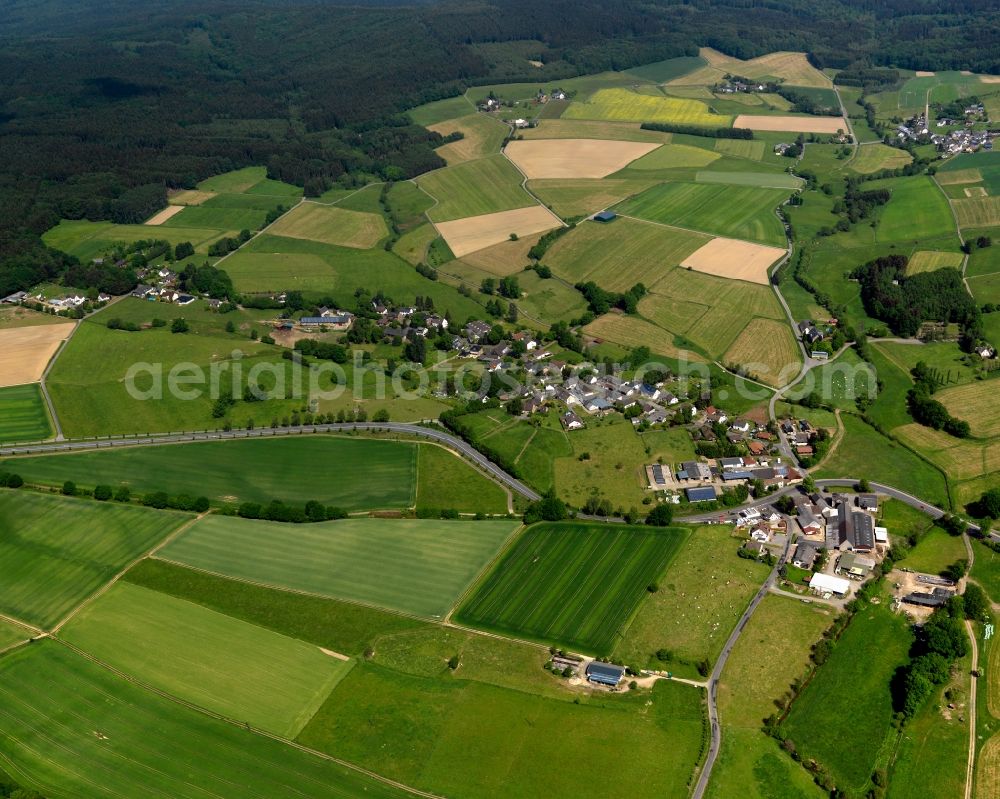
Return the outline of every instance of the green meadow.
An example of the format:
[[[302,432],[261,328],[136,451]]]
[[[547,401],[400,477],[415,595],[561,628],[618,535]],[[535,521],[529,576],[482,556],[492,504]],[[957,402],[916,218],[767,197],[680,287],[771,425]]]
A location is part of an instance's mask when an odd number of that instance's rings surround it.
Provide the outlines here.
[[[456,521],[362,518],[304,525],[296,525],[208,515],[160,550],[161,558],[238,579],[374,605],[409,614],[438,618],[443,617],[478,573],[491,560],[519,523],[515,521]]]
[[[664,183],[616,206],[618,212],[652,221],[775,246],[785,246],[785,235],[781,224],[773,211],[789,194],[785,190],[719,184],[713,185],[698,183]]]
[[[441,222],[531,206],[535,204],[534,200],[521,186],[524,177],[502,154],[492,156],[430,172],[417,179],[417,184],[439,202],[427,212],[433,222]]]
[[[319,648],[180,599],[126,583],[119,583],[83,610],[60,633],[60,637],[102,661],[154,687],[232,719],[292,739],[315,713],[338,682],[349,672],[354,662],[327,655]]]
[[[328,295],[344,307],[353,307],[355,290],[362,288],[373,294],[379,292],[399,303],[412,302],[417,295],[431,298],[438,312],[450,311],[457,319],[481,317],[484,312],[482,306],[472,299],[459,294],[456,288],[439,281],[430,281],[418,274],[408,262],[394,253],[381,249],[361,250],[318,242],[266,234],[256,238],[224,263],[238,290],[252,292],[264,292],[298,289],[317,297]]]
[[[0,388],[0,442],[35,441],[48,438],[52,433],[47,410],[38,384]]]
[[[344,766],[288,746],[276,740],[197,712],[132,684],[53,641],[43,641],[0,659],[0,754],[6,771],[47,796],[86,796],[95,799],[117,799],[123,796],[170,797],[174,799],[201,799],[210,796],[244,799],[326,799],[333,796],[385,799],[408,796],[406,792]]]
[[[685,529],[632,528],[579,523],[541,524],[528,529],[503,557],[456,614],[458,621],[494,631],[528,637],[539,641],[573,646],[598,654],[609,654],[651,585],[656,583],[687,537]]]
[[[160,490],[170,493],[206,496],[215,503],[266,502],[277,499],[296,505],[312,500],[350,510],[405,508],[415,504],[418,444],[338,436],[298,436],[282,438],[190,443],[170,446],[140,447],[24,458],[8,461],[5,468],[18,471],[28,482],[60,485],[67,479],[90,488],[98,484],[127,485],[137,494]]]
[[[439,795],[485,799],[502,795],[514,799],[534,799],[541,796],[685,796],[702,751],[704,730],[702,691],[691,686],[661,682],[651,689],[624,696],[582,695],[577,705],[565,691],[559,698],[540,697],[522,689],[506,689],[480,681],[460,667],[452,678],[449,669],[438,670],[435,677],[414,675],[364,662],[343,680],[297,740],[303,744],[362,765],[388,777]],[[512,666],[499,662],[492,668],[499,671]],[[533,673],[546,675],[536,664]],[[524,673],[522,686],[532,679]],[[444,649],[441,667],[450,650]]]
[[[128,564],[154,546],[189,517],[185,514],[157,511],[133,506],[100,503],[21,491],[0,490],[0,582],[5,587],[0,596],[0,612],[44,628],[52,626]]]
[[[886,606],[870,606],[859,611],[840,638],[830,657],[795,701],[783,725],[783,731],[792,739],[803,758],[814,758],[828,769],[838,786],[846,791],[859,794],[867,788],[884,740],[892,733],[893,705],[890,683],[897,668],[907,662],[912,635],[904,617],[893,614]],[[864,747],[844,745],[852,741],[865,741]],[[859,707],[865,708],[863,713],[853,711]]]

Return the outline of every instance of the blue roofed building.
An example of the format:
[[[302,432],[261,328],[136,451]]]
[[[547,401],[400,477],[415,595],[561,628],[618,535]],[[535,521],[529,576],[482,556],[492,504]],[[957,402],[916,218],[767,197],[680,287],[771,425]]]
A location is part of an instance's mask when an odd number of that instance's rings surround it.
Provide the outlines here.
[[[586,668],[586,675],[588,680],[593,683],[615,687],[619,684],[624,677],[625,667],[593,660]]]
[[[690,488],[685,489],[687,498],[689,502],[713,501],[717,499],[716,489],[711,486]]]
[[[593,219],[599,222],[609,222],[615,219],[618,215],[614,212],[609,210],[604,210],[594,214]]]

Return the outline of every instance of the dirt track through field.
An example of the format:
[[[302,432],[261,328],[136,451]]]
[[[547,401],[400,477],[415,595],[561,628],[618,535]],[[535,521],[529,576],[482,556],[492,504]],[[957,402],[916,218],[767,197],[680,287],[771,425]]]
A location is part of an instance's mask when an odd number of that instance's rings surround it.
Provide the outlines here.
[[[522,237],[562,226],[561,221],[543,206],[538,205],[526,208],[481,215],[452,221],[435,223],[435,227],[445,240],[456,257],[460,257],[508,240],[512,233]]]
[[[44,325],[0,330],[0,387],[12,386],[35,382],[40,380],[50,359],[56,352],[62,341],[66,339],[76,326],[70,322],[64,324]]]
[[[504,152],[529,179],[602,178],[623,168],[633,161],[660,147],[657,143],[588,139],[540,139],[509,142]]]
[[[846,120],[842,117],[767,116],[761,115],[739,115],[734,122],[734,128],[748,128],[752,130],[776,132],[797,132],[835,134],[839,129],[845,132],[849,130]]]
[[[183,210],[185,206],[181,205],[170,205],[153,216],[143,224],[153,226],[161,225]]]
[[[704,273],[766,285],[769,283],[768,270],[775,261],[786,254],[785,250],[744,241],[719,237],[711,240],[686,258],[681,265]]]

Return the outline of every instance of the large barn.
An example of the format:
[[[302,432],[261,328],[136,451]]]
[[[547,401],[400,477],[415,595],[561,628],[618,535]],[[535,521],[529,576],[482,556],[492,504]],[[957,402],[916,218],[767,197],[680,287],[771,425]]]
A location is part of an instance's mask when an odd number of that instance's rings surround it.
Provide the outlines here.
[[[586,674],[589,681],[595,683],[615,687],[620,683],[624,676],[624,667],[597,661],[593,661],[586,667]]]

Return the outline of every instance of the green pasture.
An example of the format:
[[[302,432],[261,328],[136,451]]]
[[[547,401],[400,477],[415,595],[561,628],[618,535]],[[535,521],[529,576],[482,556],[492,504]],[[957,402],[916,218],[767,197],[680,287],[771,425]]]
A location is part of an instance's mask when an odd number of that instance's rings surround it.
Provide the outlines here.
[[[661,530],[572,523],[538,525],[528,529],[480,584],[455,616],[463,623],[547,642],[566,644],[600,654],[610,653],[646,593],[646,587],[656,582],[688,536],[684,529]]]
[[[533,180],[528,183],[528,188],[558,215],[565,219],[572,219],[588,216],[653,186],[655,181],[637,178],[633,179],[603,178],[605,179],[549,179]]]
[[[937,686],[931,696],[907,724],[894,756],[888,794],[889,799],[921,799],[928,796],[961,796],[965,791],[969,748],[969,673],[972,658],[968,656],[957,663],[950,680],[942,686]]]
[[[505,514],[507,510],[507,493],[502,487],[469,465],[464,459],[441,447],[433,444],[419,444],[418,449],[417,490],[416,504],[419,508],[442,509],[454,509],[463,512],[478,512],[496,514]],[[364,462],[359,460],[354,462],[361,466]]]
[[[410,794],[354,770],[198,712],[136,686],[52,641],[44,641],[11,654],[0,661],[0,752],[6,772],[47,796],[86,796],[95,799],[116,799],[123,796],[170,797],[174,799],[202,799],[206,797],[290,799],[341,797],[402,797]]]
[[[962,538],[958,536],[951,536],[943,529],[935,526],[922,535],[917,544],[906,556],[901,563],[903,567],[919,572],[937,575],[942,572],[949,566],[960,560],[967,560],[968,556]]]
[[[739,558],[736,553],[739,543],[733,536],[731,527],[714,525],[694,528],[664,574],[659,579],[659,590],[647,598],[615,650],[614,657],[638,667],[669,670],[682,676],[700,679],[696,666],[702,661],[713,663],[748,604],[768,576],[769,568],[763,563]]]
[[[827,768],[838,786],[847,792],[860,793],[867,788],[885,738],[892,734],[893,703],[890,685],[896,669],[906,663],[912,636],[906,619],[893,613],[885,605],[867,607],[859,611],[840,638],[830,657],[795,701],[783,725],[783,732],[792,739],[803,758],[815,758]],[[853,741],[865,741],[864,747],[844,745]],[[855,712],[861,706],[865,712]]]
[[[954,240],[957,247],[957,237],[954,220],[946,198],[932,179],[926,176],[913,176],[868,184],[872,188],[888,187],[892,193],[891,199],[879,215],[876,235],[879,242],[899,242],[946,237]]]
[[[5,587],[0,596],[0,612],[43,628],[52,626],[92,593],[109,581],[125,566],[155,545],[187,519],[187,515],[124,505],[101,503],[22,491],[0,491],[0,582]]]
[[[0,442],[33,441],[48,438],[52,433],[47,409],[38,384],[0,388]]]
[[[787,197],[788,191],[799,188],[803,185],[800,178],[783,173],[748,171],[724,171],[720,169],[708,169],[695,172],[695,182],[701,184],[724,184],[728,186],[744,186],[768,189],[775,189],[786,190],[782,193]],[[715,162],[716,166],[723,162]],[[724,166],[732,166],[729,162]]]
[[[156,559],[145,559],[136,564],[122,578],[124,582],[142,587],[192,603],[258,627],[353,657],[360,657],[379,640],[396,635],[408,636],[432,626],[427,622],[367,606],[314,595],[267,587],[221,576]]]
[[[627,74],[633,75],[643,80],[659,83],[665,83],[688,74],[708,63],[701,56],[689,56],[664,60],[626,70]]]
[[[119,244],[127,244],[144,240],[164,240],[173,245],[189,241],[199,254],[207,254],[209,245],[224,235],[235,235],[239,230],[226,231],[212,228],[199,228],[135,225],[120,225],[107,222],[92,222],[84,220],[67,221],[63,220],[57,226],[46,231],[42,238],[47,245],[87,261],[99,256]]]
[[[744,186],[667,183],[652,188],[618,205],[615,210],[622,214],[639,217],[654,222],[777,246],[785,246],[785,235],[781,224],[773,211],[787,196],[787,191],[779,189],[766,189]]]
[[[877,371],[865,364],[853,350],[848,350],[834,361],[811,370],[803,381],[787,394],[790,399],[802,399],[814,391],[819,393],[825,403],[844,410],[855,410],[858,397],[876,397],[878,376]]]
[[[830,459],[826,461],[815,476],[819,478],[835,478],[846,477],[856,479],[865,478],[907,491],[939,507],[949,507],[947,486],[943,475],[934,467],[901,445],[886,437],[852,414],[843,414],[842,419],[845,429],[844,437]]]
[[[105,322],[113,313],[104,311],[85,321],[63,350],[49,377],[48,388],[67,436],[220,428],[226,421],[212,416],[211,369],[224,378],[220,384],[233,379],[231,370],[238,361],[243,377],[234,396],[242,396],[242,387],[252,370],[257,370],[262,388],[271,392],[281,375],[287,389],[293,379],[290,363],[280,358],[277,347],[249,339],[250,329],[266,334],[270,328],[253,324],[254,316],[241,314],[200,316],[201,302],[185,308],[163,303],[148,303],[138,300],[125,300],[114,305],[113,316],[147,324],[156,317],[168,321],[181,316],[189,321],[190,333],[172,334],[170,325],[133,332],[107,329]],[[276,398],[248,404],[240,401],[234,409],[242,419],[256,418],[259,425],[303,407],[301,397],[295,403]],[[199,382],[180,386],[184,391],[170,390],[169,375],[178,364],[194,365],[195,373],[183,367],[183,378]],[[308,390],[309,371],[303,373],[299,390]],[[239,327],[234,333],[225,332],[227,320]],[[132,368],[134,380],[127,380]]]
[[[782,750],[779,743],[761,730],[729,726],[723,723],[722,744],[705,796],[709,799],[730,799],[737,796],[743,799],[823,799],[829,795],[817,786],[808,771]]]
[[[560,238],[548,251],[544,260],[558,276],[570,283],[593,281],[607,291],[625,291],[641,281],[649,289],[688,256],[710,239],[704,234],[674,229],[631,219],[619,218],[610,223],[582,222],[574,230]]]
[[[789,696],[793,681],[806,675],[809,669],[811,649],[836,616],[831,608],[815,605],[805,605],[796,599],[770,595],[762,601],[746,626],[727,662],[718,690],[719,712],[723,725],[759,730],[765,719],[777,711],[773,701]],[[780,646],[776,646],[775,630],[782,630]]]
[[[416,180],[418,185],[439,202],[426,212],[432,221],[441,222],[531,206],[536,202],[520,187],[524,177],[502,154],[492,156],[427,173]]]
[[[500,795],[517,799],[543,796],[592,795],[638,795],[683,796],[702,749],[703,711],[702,691],[687,685],[659,683],[651,690],[628,696],[581,695],[577,705],[569,697],[547,698],[463,678],[461,665],[453,678],[447,673],[437,677],[413,676],[365,662],[354,668],[299,737],[302,744],[359,764],[375,772],[442,796],[465,796],[480,799]],[[609,758],[618,765],[608,769]]]
[[[463,95],[458,96],[432,102],[417,107],[407,112],[409,117],[418,125],[426,126],[435,124],[459,117],[470,115],[476,112],[474,104]]]
[[[417,450],[424,445],[383,440],[321,435],[191,443],[163,446],[126,448],[22,458],[9,461],[2,468],[16,470],[28,482],[60,486],[67,479],[87,488],[100,484],[129,486],[135,495],[160,490],[173,494],[206,496],[215,503],[268,502],[275,499],[298,505],[314,500],[350,511],[412,507],[416,498]],[[433,486],[428,486],[426,501],[435,501]],[[471,471],[461,460],[461,468]]]
[[[131,584],[119,583],[80,613],[61,631],[59,636],[89,654],[144,683],[235,720],[292,739],[320,707],[336,684],[349,672],[354,663],[325,654],[317,647],[227,616],[195,604]]]
[[[238,579],[375,605],[406,613],[438,618],[444,615],[517,526],[515,521],[456,521],[362,518],[304,525],[295,525],[208,515],[187,530],[158,553],[165,559]]]
[[[988,594],[993,602],[1000,602],[1000,553],[995,552],[978,541],[972,542],[975,555],[975,559],[971,574],[972,579],[979,583]]]
[[[149,226],[150,231],[156,231],[159,227],[188,229],[195,228],[206,228],[239,231],[245,229],[253,231],[263,226],[267,215],[266,210],[259,209],[211,206],[187,206],[159,226]]]
[[[381,249],[361,250],[299,239],[262,234],[226,261],[225,265],[238,290],[256,292],[276,291],[296,288],[317,296],[331,296],[344,307],[351,307],[355,303],[354,292],[360,287],[373,294],[380,291],[386,296],[399,303],[413,302],[416,296],[430,297],[439,312],[450,311],[458,319],[483,316],[483,307],[472,299],[462,296],[455,288],[440,281],[431,281],[417,273],[410,264],[394,253]]]

